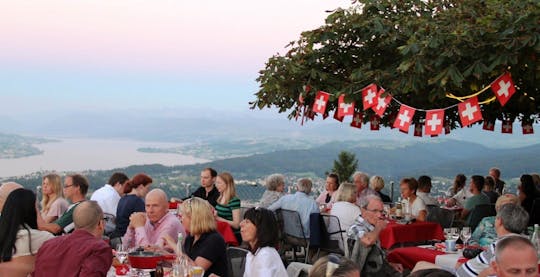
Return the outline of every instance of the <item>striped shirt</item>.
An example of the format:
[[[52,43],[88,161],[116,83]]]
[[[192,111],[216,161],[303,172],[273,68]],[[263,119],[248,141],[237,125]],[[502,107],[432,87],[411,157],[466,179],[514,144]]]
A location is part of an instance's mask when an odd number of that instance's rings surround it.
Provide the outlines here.
[[[490,263],[495,256],[495,247],[496,243],[492,243],[486,250],[482,252],[474,258],[461,265],[456,272],[456,276],[460,277],[464,277],[477,276],[484,270],[490,266]]]
[[[232,221],[233,219],[232,211],[238,209],[240,209],[241,205],[241,200],[237,197],[233,197],[233,198],[229,200],[229,202],[225,205],[218,203],[215,208],[219,217]]]

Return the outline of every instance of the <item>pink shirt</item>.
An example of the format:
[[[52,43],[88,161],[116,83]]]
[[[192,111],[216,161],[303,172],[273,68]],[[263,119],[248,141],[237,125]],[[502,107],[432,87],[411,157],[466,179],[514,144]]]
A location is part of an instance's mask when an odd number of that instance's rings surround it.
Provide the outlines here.
[[[126,233],[122,239],[123,245],[129,248],[139,246],[156,245],[162,247],[166,245],[165,236],[168,236],[176,242],[179,232],[183,233],[183,237],[186,237],[185,230],[177,217],[170,213],[168,213],[153,225],[147,217],[147,219],[144,227],[138,227],[134,229],[128,227]]]

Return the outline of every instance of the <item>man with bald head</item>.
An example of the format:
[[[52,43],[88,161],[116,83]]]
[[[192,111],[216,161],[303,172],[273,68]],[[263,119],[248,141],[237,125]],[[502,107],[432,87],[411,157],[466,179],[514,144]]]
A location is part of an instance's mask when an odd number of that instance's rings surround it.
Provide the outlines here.
[[[12,191],[16,189],[23,188],[23,186],[17,183],[13,182],[5,182],[7,183],[3,183],[0,187],[0,214],[1,214],[4,204],[7,198]]]
[[[105,225],[103,218],[103,213],[99,205],[94,201],[84,201],[74,209],[73,216],[75,231],[71,234],[54,238],[44,243],[39,250],[36,259],[34,277],[46,276],[106,276],[109,269],[112,263],[112,252],[110,247],[102,238]]]
[[[185,236],[185,230],[177,217],[169,212],[168,207],[168,199],[166,193],[160,189],[153,189],[146,195],[145,202],[145,209],[146,213],[133,213],[130,217],[130,223],[126,232],[122,240],[123,244],[128,247],[143,246],[154,246],[163,247],[168,244],[165,239],[167,236],[176,241],[179,231]]]
[[[534,277],[538,276],[538,259],[536,250],[530,240],[521,236],[509,236],[499,241],[497,244],[495,256],[495,260],[490,263],[497,277],[526,276]]]

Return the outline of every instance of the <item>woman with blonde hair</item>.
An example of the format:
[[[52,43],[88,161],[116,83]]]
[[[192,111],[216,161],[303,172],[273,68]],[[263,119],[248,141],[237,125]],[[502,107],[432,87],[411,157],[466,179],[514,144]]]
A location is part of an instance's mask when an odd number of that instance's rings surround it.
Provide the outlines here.
[[[229,172],[223,172],[217,175],[216,182],[216,187],[220,194],[217,201],[218,202],[215,208],[217,213],[217,220],[228,223],[232,227],[235,234],[239,242],[241,241],[240,231],[239,230],[241,218],[240,209],[241,201],[236,195],[235,185],[233,177]]]
[[[335,216],[339,218],[341,230],[348,231],[349,227],[354,223],[355,219],[359,216],[361,212],[360,208],[356,204],[357,199],[356,194],[357,190],[355,185],[351,183],[345,182],[340,185],[337,191],[337,202],[335,202],[330,211],[330,214]]]
[[[223,238],[216,230],[216,224],[211,205],[207,201],[197,197],[185,200],[180,206],[181,212],[181,218],[182,224],[189,235],[186,238],[183,245],[184,253],[192,260],[194,265],[202,267],[205,271],[205,277],[214,274],[223,277],[227,277],[227,266],[226,245]]]
[[[389,196],[383,193],[382,194],[382,189],[383,189],[385,185],[384,180],[381,176],[372,176],[370,180],[370,186],[378,195],[384,203],[392,202],[392,201]]]
[[[50,223],[54,221],[64,214],[68,207],[68,203],[63,197],[61,178],[58,174],[51,173],[46,175],[42,179],[42,192],[41,211],[41,215],[43,219],[46,223]]]

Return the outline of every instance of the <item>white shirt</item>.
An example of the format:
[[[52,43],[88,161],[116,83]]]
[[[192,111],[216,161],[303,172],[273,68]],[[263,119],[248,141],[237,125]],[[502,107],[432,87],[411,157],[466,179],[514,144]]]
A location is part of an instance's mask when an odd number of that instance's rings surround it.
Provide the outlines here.
[[[105,185],[97,190],[92,194],[91,199],[97,202],[102,209],[104,213],[112,214],[112,215],[116,216],[117,208],[118,203],[121,197],[115,189],[109,184],[105,184]]]
[[[414,218],[418,217],[420,211],[425,210],[426,210],[426,206],[424,202],[420,197],[416,197],[416,198],[412,204],[410,204],[411,214]]]
[[[288,277],[287,272],[281,259],[278,253],[275,248],[271,247],[263,247],[258,249],[254,256],[251,252],[247,253],[245,266],[244,277],[251,277],[255,276],[260,277]]]
[[[416,193],[418,197],[422,199],[423,200],[425,205],[439,205],[436,199],[430,196],[429,193],[428,193],[417,191]]]
[[[335,203],[330,211],[330,214],[335,216],[339,218],[341,230],[347,231],[361,213],[360,208],[353,203],[348,202],[344,201],[340,201]]]
[[[33,255],[37,254],[38,250],[44,242],[54,237],[54,235],[46,231],[42,231],[31,228],[27,226],[30,232],[30,237],[28,230],[24,228],[22,228],[18,231],[17,236],[15,243],[16,251],[13,255],[13,257],[26,256]]]
[[[458,206],[463,207],[467,199],[473,195],[467,188],[466,186],[459,191],[451,198],[454,198],[456,201]]]

